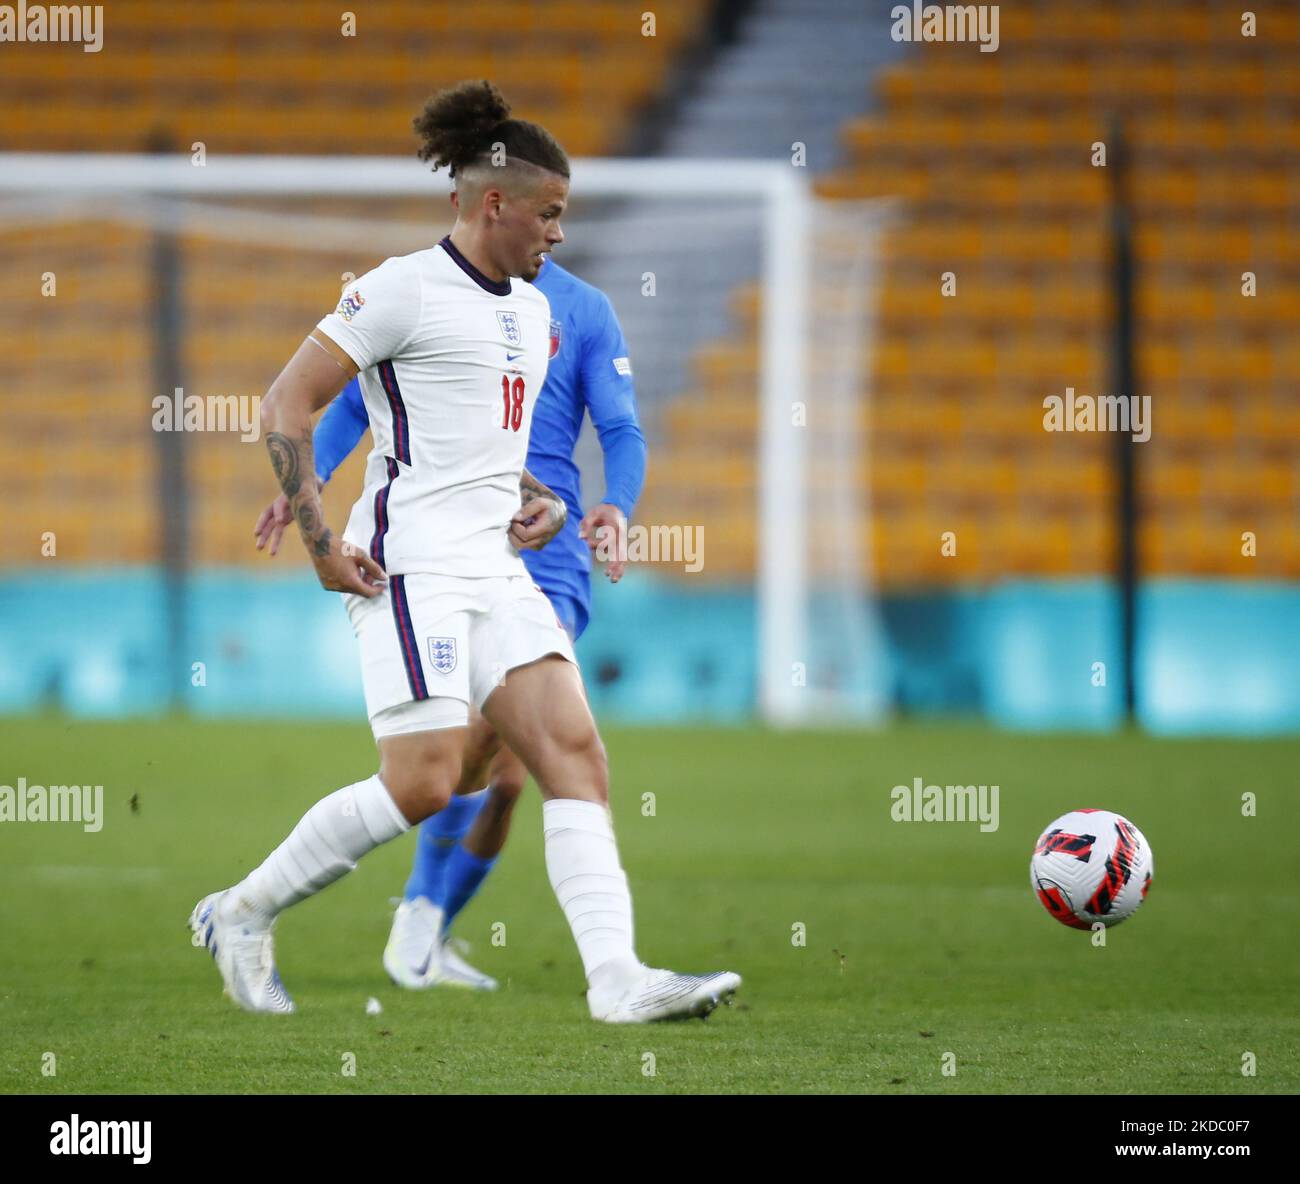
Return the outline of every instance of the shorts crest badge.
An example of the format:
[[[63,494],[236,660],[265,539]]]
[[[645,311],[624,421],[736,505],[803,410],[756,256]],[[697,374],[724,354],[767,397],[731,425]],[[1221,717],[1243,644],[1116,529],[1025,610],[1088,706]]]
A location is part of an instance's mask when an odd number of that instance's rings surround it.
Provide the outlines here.
[[[456,639],[452,637],[428,637],[428,643],[430,664],[436,673],[443,674],[449,674],[455,670],[457,663],[457,656]]]

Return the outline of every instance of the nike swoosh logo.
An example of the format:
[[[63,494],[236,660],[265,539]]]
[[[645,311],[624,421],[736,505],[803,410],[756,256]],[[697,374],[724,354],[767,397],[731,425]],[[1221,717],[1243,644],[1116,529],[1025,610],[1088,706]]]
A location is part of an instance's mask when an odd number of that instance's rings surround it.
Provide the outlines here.
[[[521,354],[523,353],[513,355],[508,352],[507,351],[506,358],[507,361],[513,361],[525,355]]]

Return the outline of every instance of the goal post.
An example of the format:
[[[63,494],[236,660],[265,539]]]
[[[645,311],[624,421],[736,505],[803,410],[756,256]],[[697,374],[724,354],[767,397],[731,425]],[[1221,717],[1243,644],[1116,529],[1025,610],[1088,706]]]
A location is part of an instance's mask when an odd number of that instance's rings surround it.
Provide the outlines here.
[[[755,601],[756,620],[755,701],[760,718],[777,726],[878,718],[884,708],[879,695],[814,686],[820,614],[812,570],[810,436],[826,406],[822,391],[810,390],[814,351],[825,359],[828,349],[814,342],[814,326],[830,323],[815,306],[817,268],[848,266],[863,256],[833,242],[818,245],[819,209],[845,203],[818,203],[805,171],[782,161],[581,158],[572,161],[572,192],[578,201],[606,202],[611,209],[647,201],[695,202],[717,209],[733,202],[755,207],[760,298],[756,473],[753,512],[756,524]],[[203,232],[220,240],[338,252],[358,239],[356,215],[295,214],[293,200],[432,198],[440,192],[426,165],[403,157],[213,156],[201,165],[184,155],[58,154],[0,153],[0,232],[25,218],[49,224],[64,218],[100,218],[152,229],[181,230],[185,218],[201,220]],[[821,421],[831,449],[817,458],[821,477],[833,462],[840,488],[828,511],[844,515],[841,551],[867,572],[870,562],[859,554],[866,512],[860,487],[849,488],[859,472],[854,430]],[[828,626],[832,646],[854,645],[850,662],[868,661],[873,648],[855,636],[875,611],[870,582],[851,575],[833,598],[842,617]],[[392,254],[412,250],[410,223],[388,222],[375,210],[365,232],[366,248]],[[857,424],[863,373],[862,340],[851,342],[859,370],[842,378],[837,414]],[[840,315],[840,327],[862,334],[871,314],[859,308]],[[841,281],[851,287],[864,282],[860,271]],[[641,357],[639,375],[655,365],[655,358]],[[855,329],[845,316],[865,321]],[[260,199],[268,208],[250,209]]]

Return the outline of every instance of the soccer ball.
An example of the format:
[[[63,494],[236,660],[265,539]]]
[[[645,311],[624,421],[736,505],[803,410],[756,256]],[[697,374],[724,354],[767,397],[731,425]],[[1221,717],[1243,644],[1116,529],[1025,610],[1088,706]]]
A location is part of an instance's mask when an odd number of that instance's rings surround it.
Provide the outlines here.
[[[1144,836],[1131,822],[1116,813],[1097,809],[1080,809],[1054,820],[1038,840],[1030,861],[1031,884],[1044,908],[1063,925],[1089,930],[1097,923],[1107,927],[1121,923],[1135,912],[1147,895],[1154,871],[1152,851]]]

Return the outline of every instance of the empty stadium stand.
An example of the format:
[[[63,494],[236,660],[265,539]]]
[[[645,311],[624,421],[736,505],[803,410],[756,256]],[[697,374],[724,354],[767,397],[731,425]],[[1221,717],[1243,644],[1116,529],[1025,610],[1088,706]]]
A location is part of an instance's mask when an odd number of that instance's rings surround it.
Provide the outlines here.
[[[1300,311],[1299,167],[1300,15],[1287,3],[1254,5],[1259,35],[1243,38],[1241,6],[1206,3],[1045,3],[1001,6],[1001,47],[987,55],[971,44],[922,44],[878,74],[874,113],[846,121],[842,141],[849,160],[818,178],[825,198],[901,198],[903,221],[889,236],[874,372],[863,380],[862,436],[873,515],[867,536],[877,579],[887,587],[1014,577],[1105,575],[1113,566],[1111,437],[1099,434],[1049,434],[1042,429],[1043,398],[1064,392],[1149,395],[1153,437],[1140,447],[1141,567],[1147,575],[1300,576],[1300,406],[1295,329]],[[712,514],[709,574],[726,579],[754,570],[753,525],[757,294],[739,292],[732,335],[697,351],[693,381],[668,412],[643,512],[657,521]],[[1131,145],[1137,263],[1138,391],[1112,391],[1109,358],[1111,320],[1106,172],[1092,161],[1118,115]],[[940,534],[958,534],[957,556],[940,555]],[[1257,557],[1242,556],[1244,531],[1257,534]],[[941,294],[941,276],[955,276],[955,295]],[[1257,295],[1242,295],[1246,272],[1254,274]]]
[[[1042,431],[1042,399],[1065,390],[1111,395],[1109,382],[1106,175],[1091,159],[1118,114],[1131,141],[1138,264],[1139,391],[1153,400],[1153,437],[1141,447],[1142,569],[1155,574],[1300,576],[1300,348],[1294,330],[1300,312],[1299,15],[1289,3],[1255,3],[1259,36],[1242,37],[1239,8],[1212,3],[1003,4],[999,52],[983,55],[972,44],[899,46],[888,39],[888,4],[762,2],[741,37],[680,111],[667,150],[700,155],[775,155],[803,124],[826,199],[898,198],[902,216],[889,235],[872,373],[863,375],[860,432],[872,515],[862,540],[885,586],[1043,575],[1099,575],[1112,564],[1110,438]],[[409,3],[354,4],[361,36],[343,36],[338,6],[273,0],[168,6],[118,0],[110,8],[105,52],[69,55],[50,45],[4,59],[0,149],[132,151],[163,130],[181,151],[201,140],[212,158],[235,152],[409,153],[409,116],[437,84],[478,74],[501,80],[523,115],[547,122],[576,156],[614,151],[704,20],[703,4],[655,4],[656,37],[642,37],[642,4],[619,1],[458,5],[453,23],[434,5],[415,32]],[[148,230],[90,217],[0,225],[0,258],[20,290],[0,328],[7,363],[5,432],[0,439],[0,563],[31,563],[42,531],[56,532],[60,556],[79,562],[147,562],[158,558]],[[661,393],[645,379],[655,448],[642,519],[707,525],[709,581],[753,574],[758,294],[744,275],[725,276],[679,309],[630,307],[623,314],[645,375],[662,334],[700,334],[691,369]],[[260,280],[265,252],[195,237],[181,243],[197,282],[186,289],[186,374],[205,393],[261,393],[295,339],[331,299],[348,257],[275,255],[274,282]],[[192,436],[195,562],[249,563],[248,528],[269,491],[262,448]],[[939,534],[952,529],[962,541],[956,558],[940,556]],[[35,296],[44,274],[57,276],[57,299]],[[1244,530],[1259,536],[1257,558],[1240,555]],[[590,255],[588,277],[620,296]],[[1255,273],[1258,295],[1242,296],[1242,273]],[[941,295],[942,273],[956,275],[956,295]],[[333,491],[336,520],[349,497]],[[814,51],[839,31],[839,48]]]

